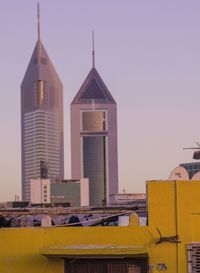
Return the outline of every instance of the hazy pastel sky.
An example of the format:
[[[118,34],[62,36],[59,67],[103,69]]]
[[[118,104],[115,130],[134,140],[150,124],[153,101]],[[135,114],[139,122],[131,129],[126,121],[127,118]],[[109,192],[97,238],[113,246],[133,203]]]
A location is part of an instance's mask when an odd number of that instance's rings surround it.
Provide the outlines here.
[[[145,180],[156,179],[167,179],[172,169],[181,163],[192,161],[192,151],[183,151],[182,147],[192,146],[195,142],[200,140],[199,118],[200,114],[200,0],[70,0],[40,0],[41,18],[41,39],[63,83],[64,88],[65,146],[65,177],[70,179],[70,103],[90,70],[92,62],[92,30],[95,30],[96,67],[101,76],[118,104],[118,144],[119,166],[119,188],[121,192],[124,187],[127,192],[145,192]],[[0,49],[0,126],[1,130],[0,141],[0,201],[13,200],[15,194],[21,195],[21,147],[20,124],[20,86],[37,39],[37,0],[0,0],[0,34],[1,40]]]

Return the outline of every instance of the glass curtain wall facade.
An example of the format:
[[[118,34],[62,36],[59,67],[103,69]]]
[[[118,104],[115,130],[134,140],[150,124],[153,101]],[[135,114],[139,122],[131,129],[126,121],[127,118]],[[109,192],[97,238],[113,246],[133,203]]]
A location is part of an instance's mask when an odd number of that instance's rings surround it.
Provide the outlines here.
[[[21,87],[21,135],[22,157],[22,200],[30,200],[30,179],[48,178],[55,182],[60,179],[64,179],[64,163],[63,130],[63,95],[62,84],[46,51],[41,41],[38,40],[23,80]]]
[[[72,179],[89,178],[89,197],[91,206],[95,205],[99,206],[108,204],[109,202],[110,194],[118,193],[117,139],[117,114],[116,103],[102,80],[96,69],[93,67],[87,77],[71,104],[71,149]]]

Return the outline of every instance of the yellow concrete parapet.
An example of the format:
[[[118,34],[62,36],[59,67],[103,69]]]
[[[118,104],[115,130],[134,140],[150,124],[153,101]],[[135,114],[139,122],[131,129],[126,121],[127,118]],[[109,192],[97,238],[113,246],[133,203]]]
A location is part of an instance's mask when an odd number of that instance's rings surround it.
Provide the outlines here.
[[[135,213],[131,213],[130,215],[129,222],[129,226],[134,227],[135,226],[139,226],[139,219],[137,214]]]

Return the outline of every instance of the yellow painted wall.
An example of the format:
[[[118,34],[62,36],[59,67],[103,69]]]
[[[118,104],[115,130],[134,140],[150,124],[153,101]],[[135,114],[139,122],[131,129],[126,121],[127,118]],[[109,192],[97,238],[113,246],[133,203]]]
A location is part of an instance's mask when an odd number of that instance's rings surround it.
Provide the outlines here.
[[[157,230],[157,227],[163,236],[172,236],[176,234],[175,204],[175,183],[159,182],[155,181],[147,183],[148,205],[148,211],[149,227],[154,227],[156,233],[154,235],[156,239],[157,242],[160,236]],[[165,263],[169,269],[164,271],[167,272],[176,273],[176,258],[177,244],[165,242],[160,244],[153,244],[151,250],[151,257],[150,262],[154,268],[153,272],[157,272],[157,264],[161,263]]]
[[[158,228],[163,236],[170,236],[178,234],[180,238],[181,243],[171,243],[165,242],[159,245],[155,245],[152,249],[151,253],[152,257],[151,262],[156,264],[162,261],[168,265],[168,269],[164,272],[177,273],[184,273],[188,272],[187,257],[187,245],[194,242],[200,242],[200,181],[175,181],[171,182],[163,181],[152,181],[147,183],[148,204],[149,212],[149,226],[151,227]]]
[[[127,249],[123,249],[120,254],[124,255],[129,254],[128,246],[133,246],[142,247],[150,241],[151,241],[151,234],[147,231],[147,227],[117,227],[119,228],[111,227],[67,227],[63,228],[9,228],[0,230],[0,239],[2,247],[0,250],[0,272],[7,272],[8,267],[12,273],[32,272],[37,273],[50,272],[63,273],[63,262],[60,258],[54,265],[54,258],[48,259],[40,254],[42,250],[52,246],[63,248],[65,246],[87,246],[85,245],[93,246],[127,246]],[[81,251],[82,254],[91,254],[91,251]],[[106,254],[108,252],[105,248],[102,252]],[[113,255],[117,253],[115,249],[112,252]],[[74,253],[78,253],[77,249]],[[49,261],[51,261],[51,265],[50,267]],[[95,250],[92,251],[95,255]]]
[[[143,227],[137,226],[137,219],[133,216],[131,225],[127,227],[57,227],[42,228],[40,227],[30,228],[4,228],[0,229],[0,240],[1,244],[0,253],[0,273],[64,273],[64,264],[63,259],[54,257],[48,258],[42,254],[54,253],[54,249],[57,256],[59,251],[66,254],[69,248],[72,247],[71,253],[82,255],[98,254],[111,255],[135,255],[137,250],[144,249],[148,251],[151,272],[159,272],[156,267],[160,263],[165,263],[168,268],[165,272],[174,273],[187,273],[187,244],[193,242],[200,242],[200,181],[181,181],[173,182],[151,181],[147,183],[148,205],[148,226]],[[162,236],[172,236],[178,234],[182,243],[165,242],[156,244],[160,237],[157,228],[161,232]],[[77,250],[78,246],[81,249]]]

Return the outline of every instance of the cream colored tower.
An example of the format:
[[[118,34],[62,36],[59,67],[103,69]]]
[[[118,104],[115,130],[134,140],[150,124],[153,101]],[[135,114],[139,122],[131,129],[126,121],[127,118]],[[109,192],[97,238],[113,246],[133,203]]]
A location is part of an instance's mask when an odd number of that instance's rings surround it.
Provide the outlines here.
[[[98,73],[94,65],[94,49],[93,51],[93,66],[77,94],[71,104],[71,151],[72,179],[78,179],[84,177],[89,179],[89,183],[90,205],[104,205],[109,203],[109,194],[118,193],[118,168],[117,145],[117,106],[115,101]]]

